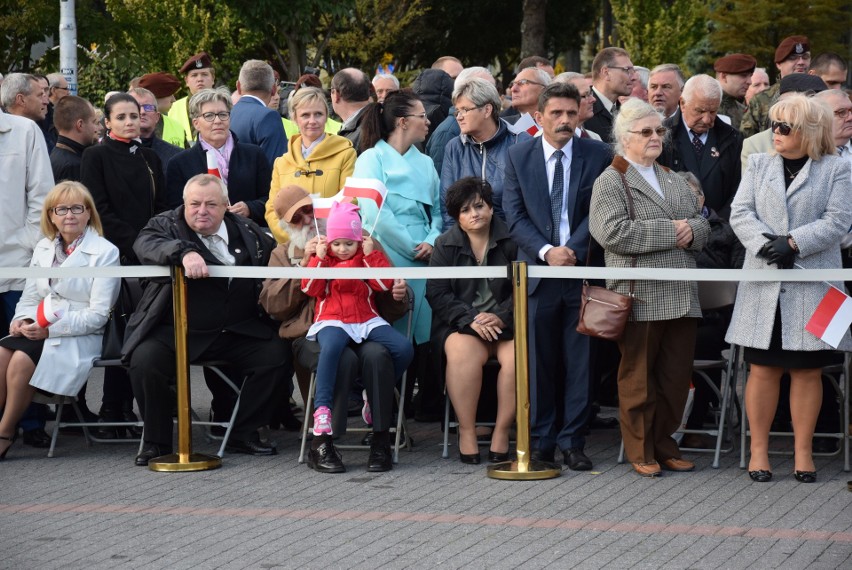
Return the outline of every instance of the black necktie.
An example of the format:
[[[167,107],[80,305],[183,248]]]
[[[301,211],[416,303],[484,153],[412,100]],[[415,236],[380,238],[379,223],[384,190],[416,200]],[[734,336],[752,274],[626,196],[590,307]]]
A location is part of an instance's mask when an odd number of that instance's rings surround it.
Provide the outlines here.
[[[560,240],[560,228],[564,190],[564,171],[562,161],[564,154],[562,150],[556,150],[552,155],[555,159],[555,168],[550,196],[551,200],[551,216],[552,220],[551,243],[555,246],[561,245]]]
[[[704,148],[704,144],[701,140],[700,135],[691,130],[689,131],[692,136],[692,144],[696,153],[696,155],[700,157]]]

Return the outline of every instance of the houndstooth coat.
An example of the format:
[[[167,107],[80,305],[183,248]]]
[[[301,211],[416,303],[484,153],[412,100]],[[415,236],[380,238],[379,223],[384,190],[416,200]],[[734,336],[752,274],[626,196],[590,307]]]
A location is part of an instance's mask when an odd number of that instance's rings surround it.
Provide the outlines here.
[[[695,196],[683,178],[658,164],[653,165],[666,198],[661,197],[623,157],[617,156],[612,163],[595,182],[592,195],[589,220],[591,234],[605,250],[606,267],[630,267],[633,255],[637,257],[636,267],[651,268],[696,268],[695,257],[709,239],[710,225],[700,214]],[[701,317],[696,283],[684,281],[654,281],[640,280],[635,283],[637,302],[633,303],[631,319],[637,321],[669,320],[686,316]],[[687,220],[693,232],[693,241],[688,249],[677,249],[674,220]],[[632,191],[636,220],[629,219],[626,192],[619,171],[623,172]],[[629,291],[629,280],[607,280],[607,288],[625,294]]]
[[[800,250],[794,262],[807,269],[841,268],[840,240],[849,230],[852,219],[852,182],[849,162],[833,155],[823,156],[819,161],[809,160],[789,187],[785,190],[783,158],[779,155],[753,154],[748,157],[748,165],[732,205],[730,223],[746,250],[744,270],[776,268],[755,254],[768,241],[761,233],[792,236]],[[802,351],[828,350],[832,348],[804,328],[828,288],[825,283],[767,282],[742,282],[739,287],[732,321],[725,340],[739,345],[762,349],[769,347],[776,309],[780,301],[782,329],[782,349]],[[839,346],[839,350],[852,351],[852,340],[847,330]],[[843,291],[843,283],[837,282],[835,286]],[[790,269],[791,277],[797,269]]]

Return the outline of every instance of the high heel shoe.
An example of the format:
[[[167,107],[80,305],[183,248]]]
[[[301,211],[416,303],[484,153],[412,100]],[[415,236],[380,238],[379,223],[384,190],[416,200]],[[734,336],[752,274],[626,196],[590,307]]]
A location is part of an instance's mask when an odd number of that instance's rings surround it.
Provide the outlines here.
[[[468,464],[477,465],[481,463],[481,457],[479,452],[472,454],[465,454],[459,451],[459,458],[462,463]]]
[[[804,471],[794,470],[794,476],[797,481],[804,483],[815,483],[817,480],[817,475],[816,471]]]
[[[748,472],[749,476],[752,480],[756,482],[763,483],[771,481],[772,477],[772,472],[768,470],[755,470]]]
[[[8,447],[0,454],[0,460],[4,460],[7,454],[7,453],[14,443],[17,437],[17,434],[10,437],[0,436],[0,440],[6,441],[10,442]]]
[[[503,452],[497,452],[489,450],[488,459],[488,463],[496,463],[505,462],[509,460],[509,451]]]

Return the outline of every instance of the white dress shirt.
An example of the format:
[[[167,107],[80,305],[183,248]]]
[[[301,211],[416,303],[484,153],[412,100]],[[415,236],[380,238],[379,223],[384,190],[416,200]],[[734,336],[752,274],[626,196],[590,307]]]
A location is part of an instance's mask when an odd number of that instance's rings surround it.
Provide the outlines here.
[[[562,244],[566,243],[571,234],[570,222],[567,209],[568,191],[570,184],[570,171],[572,155],[573,136],[561,150],[564,154],[559,165],[563,170],[564,174],[563,179],[564,185],[563,194],[562,209],[559,228],[560,242]],[[557,149],[548,143],[546,138],[542,136],[543,157],[545,161],[548,185],[548,193],[551,194],[554,176],[557,167],[557,163],[556,159],[553,155]],[[545,260],[545,253],[555,246],[548,243],[540,249],[539,254],[540,259]]]

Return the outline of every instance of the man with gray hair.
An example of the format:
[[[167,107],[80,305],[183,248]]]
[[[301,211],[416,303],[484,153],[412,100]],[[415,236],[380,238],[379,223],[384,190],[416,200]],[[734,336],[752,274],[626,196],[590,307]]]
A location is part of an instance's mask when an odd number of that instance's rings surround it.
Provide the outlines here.
[[[671,117],[677,111],[685,80],[680,67],[675,64],[662,64],[655,67],[650,71],[648,85],[648,101],[654,109],[663,114],[665,118]]]
[[[266,107],[277,90],[272,67],[261,60],[248,60],[242,65],[236,86],[240,97],[231,112],[231,129],[239,142],[260,146],[266,156],[270,166],[287,151],[287,142],[282,120],[276,111]]]
[[[377,102],[382,103],[387,95],[392,92],[399,91],[400,85],[398,78],[391,74],[379,73],[373,77],[372,84],[376,94],[376,98]]]
[[[426,144],[425,151],[432,159],[439,176],[441,175],[445,148],[448,142],[459,135],[461,131],[455,116],[455,106],[449,108],[449,116],[441,122],[433,132]],[[493,75],[485,67],[473,66],[464,69],[455,79],[453,90],[455,92],[471,79],[476,77],[486,80],[496,87],[496,81]]]
[[[46,118],[48,103],[48,97],[38,78],[34,75],[22,73],[12,73],[7,76],[0,87],[0,102],[7,113],[27,118],[36,122],[42,121]]]
[[[265,267],[276,242],[253,221],[228,211],[228,190],[220,178],[207,174],[200,174],[188,179],[183,192],[183,206],[155,215],[141,231],[133,246],[140,263],[151,265],[182,266],[187,276],[187,357],[190,362],[209,360],[225,361],[234,378],[243,382],[239,400],[239,407],[226,448],[230,452],[264,455],[276,454],[275,446],[261,440],[257,430],[268,422],[271,398],[282,378],[292,372],[289,347],[276,335],[276,325],[257,309],[261,280],[250,278],[209,278],[209,266],[234,266]],[[144,423],[144,446],[134,463],[147,467],[149,460],[172,452],[174,395],[170,388],[175,372],[174,327],[171,316],[171,284],[167,281],[150,281],[145,288],[139,307],[129,320],[122,352],[129,365],[129,374]]]
[[[685,83],[677,112],[662,123],[671,131],[664,144],[663,151],[658,160],[660,164],[676,171],[690,171],[700,180],[705,195],[707,207],[713,209],[725,220],[730,214],[730,205],[741,178],[739,160],[743,139],[740,133],[717,116],[723,93],[721,86],[717,80],[703,73],[692,77]]]

